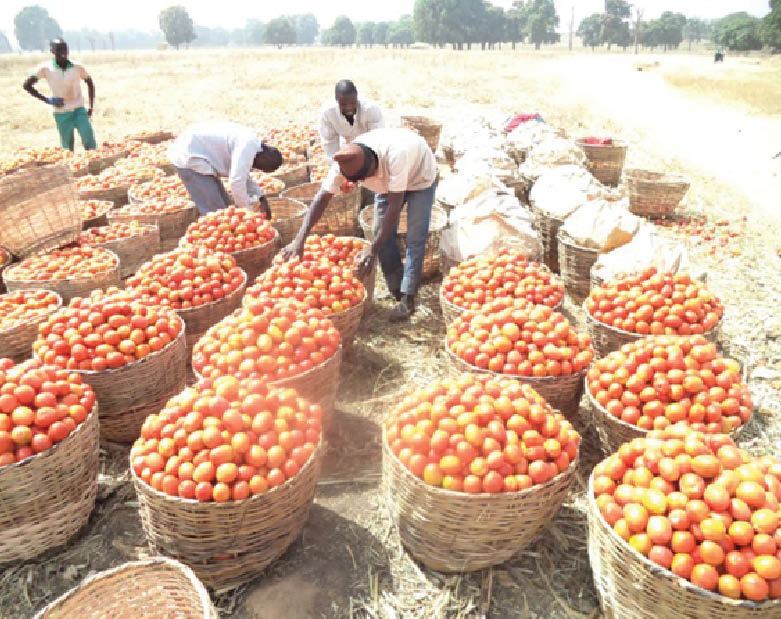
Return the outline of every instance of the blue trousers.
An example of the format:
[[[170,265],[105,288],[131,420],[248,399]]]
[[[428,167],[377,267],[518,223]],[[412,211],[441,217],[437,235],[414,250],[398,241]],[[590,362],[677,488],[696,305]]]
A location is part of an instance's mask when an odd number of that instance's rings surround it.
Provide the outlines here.
[[[201,215],[227,207],[231,202],[223,184],[217,176],[202,174],[189,169],[176,167],[176,170]]]
[[[407,214],[406,253],[403,265],[401,253],[396,237],[398,222],[377,255],[389,290],[400,290],[403,294],[415,295],[420,284],[431,215],[436,187],[435,183],[427,189],[405,192],[402,209],[406,204]],[[379,233],[381,223],[387,213],[388,205],[388,194],[379,194],[375,197],[373,227],[373,238]]]

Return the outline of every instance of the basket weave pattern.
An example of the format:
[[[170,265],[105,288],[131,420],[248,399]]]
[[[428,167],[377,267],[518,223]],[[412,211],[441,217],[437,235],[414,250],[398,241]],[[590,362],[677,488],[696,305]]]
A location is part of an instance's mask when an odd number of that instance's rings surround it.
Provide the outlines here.
[[[88,163],[88,174],[96,175],[104,170],[111,167],[120,160],[128,156],[129,151],[125,150],[122,150],[106,156],[91,158]]]
[[[543,248],[543,262],[555,273],[560,274],[558,242],[558,233],[559,229],[563,224],[565,220],[556,218],[531,205],[530,210],[532,217],[532,224],[534,229],[539,233]]]
[[[0,539],[0,563],[15,560],[26,560],[67,542],[87,521],[94,506],[97,489],[99,454],[98,407],[97,403],[86,419],[65,439],[48,450],[23,461],[0,468],[0,530],[4,531]]]
[[[0,179],[0,245],[20,258],[65,245],[76,240],[81,229],[81,213],[73,185],[70,169],[64,165],[30,168]]]
[[[174,138],[174,134],[168,131],[158,131],[156,132],[152,132],[132,135],[127,137],[127,140],[144,142],[150,144],[157,144],[164,141],[170,140]]]
[[[128,204],[128,191],[130,184],[110,188],[89,190],[80,190],[78,196],[80,200],[93,200],[110,201],[114,203],[114,207],[119,207]]]
[[[282,247],[288,245],[295,237],[300,229],[305,217],[307,210],[307,205],[298,200],[290,198],[269,198],[268,201],[274,219],[273,224],[280,236],[280,242]]]
[[[442,125],[428,118],[420,116],[401,116],[401,121],[402,127],[415,131],[424,138],[432,152],[436,152],[439,142]]]
[[[566,290],[574,304],[581,304],[590,293],[591,281],[591,268],[598,258],[600,253],[598,250],[577,245],[559,231],[557,238],[559,266]]]
[[[169,212],[149,214],[120,214],[113,211],[109,212],[108,217],[110,223],[119,222],[130,222],[134,221],[144,225],[153,225],[158,226],[161,248],[178,245],[179,240],[186,232],[188,226],[198,218],[198,212],[194,205],[178,210]]]
[[[38,334],[38,326],[45,321],[56,311],[62,306],[62,298],[57,294],[57,307],[51,312],[40,316],[36,318],[30,319],[14,328],[10,329],[4,331],[0,330],[0,358],[6,357],[11,359],[16,363],[29,359],[32,355],[32,345]]]
[[[407,470],[389,448],[383,435],[382,485],[391,516],[398,528],[402,543],[413,556],[431,569],[446,572],[472,571],[503,563],[530,544],[550,523],[566,497],[578,462],[577,456],[565,471],[546,483],[519,492],[470,494],[435,488],[426,484]]]
[[[676,208],[688,190],[690,185],[689,181],[683,177],[635,169],[629,169],[624,174],[629,194],[629,211],[637,215],[644,216],[662,216],[671,214]]]
[[[310,233],[323,235],[330,234],[337,236],[357,236],[358,229],[356,215],[360,207],[361,191],[357,186],[348,193],[341,193],[334,194],[320,219],[310,231]],[[281,193],[281,197],[296,199],[309,206],[321,187],[321,182],[303,184],[286,190]]]
[[[159,231],[156,225],[144,225],[141,233],[126,238],[95,245],[112,251],[119,257],[119,274],[122,279],[134,274],[142,264],[150,259],[159,251],[160,245]]]
[[[587,167],[593,176],[604,185],[615,186],[619,184],[627,150],[627,144],[620,140],[612,140],[612,144],[587,144],[584,139],[579,139],[575,142],[584,152],[588,162]]]
[[[304,163],[297,167],[284,172],[276,172],[271,174],[271,176],[278,179],[284,183],[285,187],[293,187],[307,183],[310,181],[309,169],[308,164]]]
[[[593,495],[593,474],[589,477],[588,500],[588,544],[589,560],[594,576],[594,582],[606,619],[656,619],[660,617],[671,617],[687,619],[777,619],[781,616],[781,600],[772,600],[760,603],[743,600],[734,600],[700,588],[654,563],[635,551],[614,532],[602,518]]]
[[[335,328],[339,331],[343,348],[349,348],[358,329],[367,304],[368,295],[365,291],[363,298],[360,303],[342,312],[326,315],[333,323]]]
[[[262,245],[248,249],[230,253],[230,254],[236,261],[239,267],[243,269],[246,275],[246,282],[253,282],[258,275],[262,273],[270,266],[274,256],[280,247],[280,239],[279,234],[275,229],[275,235],[272,240]]]
[[[119,617],[143,617],[147,619],[168,619],[172,617],[180,617],[190,619],[218,619],[218,615],[204,586],[187,566],[166,557],[155,557],[150,559],[126,563],[112,569],[95,574],[48,605],[35,615],[35,619],[65,619],[71,617],[88,617],[92,619],[115,619]]]
[[[141,480],[131,471],[138,499],[142,525],[152,549],[181,561],[189,566],[208,587],[220,590],[235,587],[254,578],[283,553],[300,534],[307,520],[320,471],[323,447],[321,443],[297,475],[276,488],[241,501],[230,501],[222,503],[209,503],[169,496],[155,490]],[[231,558],[215,558],[227,554]]]

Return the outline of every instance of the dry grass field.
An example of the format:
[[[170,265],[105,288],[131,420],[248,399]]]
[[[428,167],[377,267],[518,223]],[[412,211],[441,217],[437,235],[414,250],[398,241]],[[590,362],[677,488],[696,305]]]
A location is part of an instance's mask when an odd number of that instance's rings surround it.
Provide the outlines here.
[[[99,140],[111,140],[136,131],[169,128],[176,131],[205,118],[227,118],[260,128],[290,119],[314,121],[319,104],[331,96],[334,81],[347,76],[387,109],[391,124],[402,114],[419,112],[439,119],[452,131],[461,117],[481,114],[495,118],[533,110],[574,136],[592,134],[622,137],[631,143],[626,166],[682,172],[692,179],[686,211],[711,217],[748,218],[738,257],[705,257],[710,284],[728,305],[722,344],[750,367],[765,365],[781,370],[780,262],[775,253],[781,242],[781,158],[772,157],[781,150],[780,65],[776,58],[731,58],[715,67],[709,55],[641,55],[576,52],[406,50],[217,50],[78,54],[94,78],[98,95],[94,121]],[[410,386],[424,384],[447,372],[442,347],[444,331],[435,281],[422,287],[420,308],[411,324],[389,327],[386,319],[391,303],[383,294],[362,323],[355,346],[344,359],[335,420],[328,437],[329,448],[312,513],[301,539],[259,579],[235,591],[215,596],[223,616],[253,619],[327,617],[440,618],[451,617],[596,618],[600,616],[588,562],[583,491],[590,469],[600,456],[595,431],[585,414],[577,421],[585,445],[576,486],[546,535],[509,563],[469,575],[443,575],[423,568],[404,553],[380,496],[380,419]],[[0,571],[0,617],[26,617],[91,573],[147,554],[133,490],[127,474],[127,450],[104,445],[98,504],[87,528],[72,544],[28,563],[13,563]],[[0,88],[4,94],[0,130],[0,153],[22,146],[56,144],[56,131],[48,109],[22,91],[21,83],[42,56],[0,56]],[[753,451],[781,453],[781,381],[752,384],[761,404],[747,443]],[[564,310],[575,320],[580,310],[567,302]]]

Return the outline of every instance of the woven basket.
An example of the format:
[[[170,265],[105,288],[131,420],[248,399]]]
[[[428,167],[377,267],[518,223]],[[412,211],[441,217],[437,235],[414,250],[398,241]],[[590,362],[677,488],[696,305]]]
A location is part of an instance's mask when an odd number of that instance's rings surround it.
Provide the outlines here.
[[[166,251],[172,249],[178,245],[180,238],[184,236],[188,226],[198,218],[198,212],[194,205],[174,211],[149,214],[121,214],[111,211],[108,215],[109,223],[135,221],[142,224],[158,226],[161,250]]]
[[[342,348],[347,349],[351,346],[356,333],[367,305],[368,296],[366,291],[361,302],[347,310],[337,313],[327,315],[341,335]]]
[[[320,219],[310,231],[310,233],[323,235],[330,234],[337,236],[357,236],[358,228],[356,217],[360,209],[361,191],[357,186],[348,193],[341,193],[334,194]],[[315,182],[301,185],[287,189],[280,194],[282,198],[291,198],[300,201],[308,207],[321,188],[321,183]]]
[[[93,158],[89,160],[87,168],[89,174],[96,175],[106,169],[110,168],[118,161],[128,156],[129,151],[125,150],[122,150],[109,155]]]
[[[470,494],[434,488],[412,474],[391,451],[383,434],[382,482],[384,494],[393,520],[397,525],[402,543],[411,555],[431,569],[443,572],[472,571],[503,563],[532,543],[539,534],[549,525],[566,497],[578,463],[577,457],[565,471],[546,483],[519,492]]]
[[[29,560],[44,552],[65,544],[86,524],[94,506],[97,488],[99,448],[98,403],[89,415],[68,437],[48,450],[20,462],[0,467],[0,529],[4,533],[0,538],[0,564],[14,560]]]
[[[193,619],[218,619],[218,614],[209,597],[207,590],[188,567],[172,559],[164,557],[156,557],[145,560],[125,563],[115,568],[94,574],[38,612],[33,619],[66,619],[76,617],[88,617],[92,619],[115,619],[119,617],[143,617],[147,619],[167,619],[174,617]]]
[[[585,305],[582,305],[586,320],[586,327],[591,338],[596,357],[600,358],[605,356],[609,353],[619,349],[625,344],[637,341],[649,335],[630,332],[607,325],[598,321],[586,310]],[[711,330],[703,334],[707,340],[714,343],[718,342],[721,324],[721,319],[718,324]]]
[[[83,381],[91,385],[100,404],[100,434],[103,439],[119,443],[130,443],[139,437],[142,424],[148,415],[159,412],[169,399],[184,389],[186,385],[186,367],[185,334],[183,329],[176,338],[161,350],[121,367],[98,372],[79,370],[73,370],[82,376]]]
[[[38,334],[38,329],[39,325],[48,319],[50,315],[62,306],[62,298],[57,294],[57,307],[47,314],[44,314],[36,318],[30,319],[16,327],[5,331],[0,330],[0,358],[9,358],[18,363],[32,357],[32,345]]]
[[[633,549],[613,531],[602,518],[593,495],[593,472],[589,477],[588,500],[588,548],[590,565],[593,572],[595,585],[605,619],[653,619],[671,617],[687,619],[781,619],[781,599],[758,602],[743,600],[734,600],[700,588],[651,561]]]
[[[280,180],[284,183],[285,187],[293,187],[310,182],[309,168],[306,163],[302,163],[300,166],[283,172],[275,172],[271,174],[271,176]]]
[[[593,266],[590,275],[590,286],[591,290],[601,287],[606,281],[598,275],[593,272]]]
[[[675,210],[688,190],[690,185],[688,180],[680,176],[635,169],[627,169],[624,175],[629,194],[629,211],[637,215],[655,217],[669,215]]]
[[[176,167],[172,164],[156,164],[155,167],[161,170],[165,176],[172,176],[176,174]]]
[[[587,167],[591,174],[604,185],[615,186],[619,184],[627,150],[626,142],[619,140],[612,140],[612,144],[587,144],[584,139],[579,139],[575,142],[585,153],[587,160]]]
[[[150,546],[154,551],[170,556],[188,565],[207,586],[219,591],[233,588],[253,579],[275,560],[282,555],[301,533],[308,517],[320,471],[323,448],[322,440],[313,455],[296,476],[277,487],[244,500],[210,503],[170,496],[155,490],[138,478],[131,466],[131,473],[138,498],[141,521]]]
[[[576,244],[559,230],[557,235],[558,255],[558,261],[565,288],[573,302],[577,305],[582,303],[590,293],[591,285],[591,268],[600,255],[600,250],[584,247]]]
[[[401,116],[401,126],[414,131],[423,137],[432,151],[436,152],[439,142],[442,125],[428,118],[420,116]]]
[[[279,197],[277,198],[269,198],[268,201],[272,214],[272,222],[280,236],[280,243],[282,247],[287,245],[294,240],[302,225],[308,208],[306,204],[296,199]]]
[[[13,258],[11,254],[6,250],[0,246],[0,294],[4,294],[6,291],[5,285],[2,276],[3,271],[13,262]]]
[[[119,263],[117,258],[116,266],[111,270],[95,274],[93,277],[61,280],[13,280],[7,270],[2,274],[9,293],[24,289],[44,289],[53,291],[60,295],[65,305],[74,297],[86,297],[93,290],[120,286]]]
[[[470,365],[453,353],[449,346],[445,342],[445,346],[451,369],[457,374],[464,372],[486,374],[506,378],[511,378],[530,385],[553,408],[557,410],[572,420],[577,415],[583,390],[584,377],[586,373],[585,369],[571,374],[557,376],[535,377],[502,374]]]
[[[150,259],[159,251],[160,245],[159,231],[156,225],[143,225],[141,233],[130,237],[95,245],[93,246],[108,249],[115,253],[119,257],[120,278],[123,279],[135,273],[142,264]]]
[[[242,270],[243,281],[239,287],[228,295],[222,298],[200,306],[175,310],[184,321],[185,325],[187,352],[187,359],[191,359],[192,349],[195,344],[211,326],[215,324],[231,313],[240,306],[248,282],[246,273]]]
[[[280,247],[279,233],[275,229],[275,235],[272,240],[260,246],[231,253],[229,255],[233,256],[237,263],[245,272],[247,282],[253,282],[257,276],[265,271],[271,264],[274,256]]]
[[[110,188],[89,190],[79,190],[78,195],[80,200],[93,200],[109,201],[113,202],[115,208],[126,205],[129,201],[128,192],[130,184]]]
[[[100,214],[94,217],[86,219],[82,219],[82,230],[90,228],[108,225],[108,214],[114,207],[114,203],[110,201],[104,201],[102,207]]]
[[[447,216],[443,210],[435,206],[432,209],[421,277],[423,279],[434,277],[440,272],[440,256],[439,245],[442,232],[447,225]],[[370,242],[373,238],[373,228],[374,208],[366,208],[361,211],[359,220],[365,236]],[[406,246],[406,210],[403,210],[400,216],[398,230],[396,237],[402,257],[405,258]]]
[[[175,137],[173,133],[166,131],[158,131],[156,132],[144,133],[127,136],[127,140],[144,142],[150,144],[157,144],[161,142],[173,139]]]
[[[0,178],[0,245],[16,256],[22,259],[30,255],[63,246],[76,240],[81,230],[81,214],[68,165],[42,167],[25,169],[13,175]]]
[[[564,224],[564,219],[560,219],[553,217],[531,205],[530,210],[532,217],[532,223],[534,228],[538,233],[543,246],[543,262],[555,273],[560,274],[558,242],[558,234],[559,228]]]

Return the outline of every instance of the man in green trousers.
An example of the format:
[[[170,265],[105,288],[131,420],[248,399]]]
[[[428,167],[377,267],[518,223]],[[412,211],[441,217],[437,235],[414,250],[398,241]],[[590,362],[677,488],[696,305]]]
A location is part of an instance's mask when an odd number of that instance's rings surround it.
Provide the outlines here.
[[[95,95],[95,85],[83,65],[69,61],[67,43],[61,39],[55,39],[49,44],[54,59],[43,63],[37,68],[36,72],[25,80],[23,87],[30,95],[54,107],[54,116],[60,137],[61,147],[74,151],[74,132],[78,131],[85,150],[97,148],[90,119],[93,111]],[[49,84],[52,96],[47,98],[35,88],[35,83],[40,79],[46,79]],[[85,110],[80,80],[86,81],[89,98],[89,108]]]

